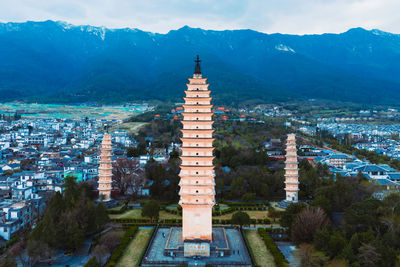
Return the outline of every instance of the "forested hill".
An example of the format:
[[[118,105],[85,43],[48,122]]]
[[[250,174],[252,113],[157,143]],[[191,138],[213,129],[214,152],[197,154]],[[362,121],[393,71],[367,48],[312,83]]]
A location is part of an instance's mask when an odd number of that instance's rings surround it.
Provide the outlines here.
[[[250,30],[214,31],[186,27],[163,34],[157,34],[134,29],[110,29],[88,26],[74,26],[63,22],[45,21],[46,22],[0,23],[0,101],[19,100],[67,102],[99,101],[104,102],[118,102],[141,99],[181,99],[187,78],[193,73],[195,55],[199,54],[202,60],[203,73],[209,80],[216,102],[228,102],[249,99],[282,100],[297,98],[316,98],[367,103],[398,103],[400,99],[400,35],[392,34],[377,30],[353,29],[341,34],[306,35],[302,36],[278,34],[266,34]]]

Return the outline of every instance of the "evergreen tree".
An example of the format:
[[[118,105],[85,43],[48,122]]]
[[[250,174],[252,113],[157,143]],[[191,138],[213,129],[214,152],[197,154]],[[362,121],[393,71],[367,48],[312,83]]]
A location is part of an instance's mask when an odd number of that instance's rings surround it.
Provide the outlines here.
[[[149,200],[143,205],[142,210],[142,214],[141,212],[142,217],[149,217],[151,222],[153,222],[154,219],[158,219],[159,215],[159,211],[160,209],[159,204],[157,201],[153,200]]]

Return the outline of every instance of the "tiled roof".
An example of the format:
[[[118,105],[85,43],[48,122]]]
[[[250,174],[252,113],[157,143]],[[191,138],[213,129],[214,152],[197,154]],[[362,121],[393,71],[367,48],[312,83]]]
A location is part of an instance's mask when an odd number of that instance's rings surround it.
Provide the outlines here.
[[[388,172],[387,170],[383,168],[376,165],[365,165],[367,166],[358,167],[360,168],[356,168],[354,169],[362,172]]]

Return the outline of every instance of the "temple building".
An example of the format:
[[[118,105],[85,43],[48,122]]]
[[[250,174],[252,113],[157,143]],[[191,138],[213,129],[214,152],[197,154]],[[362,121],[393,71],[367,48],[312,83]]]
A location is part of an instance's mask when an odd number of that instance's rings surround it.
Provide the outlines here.
[[[212,241],[212,209],[215,203],[213,152],[213,117],[209,86],[207,79],[202,77],[199,58],[197,57],[193,78],[189,78],[189,83],[185,92],[184,102],[185,100],[182,124],[183,124],[182,135],[181,157],[180,186],[180,204],[182,208],[182,238],[184,242],[192,240],[205,240],[204,246],[208,243]]]
[[[288,134],[286,146],[286,150],[285,173],[285,181],[286,201],[291,202],[298,202],[298,193],[299,189],[298,188],[299,184],[298,177],[298,164],[297,155],[296,142],[296,138],[295,134]]]
[[[239,266],[252,267],[251,258],[241,231],[237,228],[217,226],[212,226],[212,210],[215,203],[215,191],[213,157],[213,115],[208,80],[202,77],[198,55],[195,64],[195,69],[193,77],[189,79],[185,93],[182,116],[181,159],[179,203],[182,208],[182,226],[161,226],[156,228],[142,261],[141,266],[145,267],[162,266]]]
[[[111,134],[104,134],[101,147],[100,163],[99,170],[99,174],[98,187],[100,199],[107,201],[111,200],[112,180],[112,153]]]

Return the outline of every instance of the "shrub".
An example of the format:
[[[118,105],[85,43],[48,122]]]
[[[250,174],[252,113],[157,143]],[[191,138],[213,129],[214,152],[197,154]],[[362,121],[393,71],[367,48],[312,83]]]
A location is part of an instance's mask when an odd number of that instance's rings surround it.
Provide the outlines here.
[[[261,228],[258,229],[258,233],[262,238],[267,248],[271,253],[277,266],[280,267],[287,267],[288,265],[288,263],[284,256],[275,244],[265,229]]]
[[[116,265],[116,264],[123,254],[124,251],[129,244],[131,240],[132,240],[138,229],[137,225],[133,227],[129,228],[124,234],[121,240],[121,242],[120,244],[115,251],[114,251],[109,260],[105,266],[107,267],[111,267]]]
[[[121,214],[128,210],[129,208],[127,203],[122,206],[121,207],[119,210],[107,210],[107,213],[110,214]]]
[[[251,245],[250,247],[249,242],[247,236],[243,233],[245,232],[241,231],[242,233],[243,238],[244,236],[244,240],[249,251],[252,263],[253,266],[257,267],[259,265],[255,265],[256,261],[254,260],[256,259],[253,251],[251,248]]]
[[[84,266],[85,267],[100,267],[100,265],[97,260],[96,257],[92,257]]]
[[[156,228],[157,227],[153,227],[153,228],[150,235],[151,238],[148,239],[145,247],[146,249],[143,250],[140,257],[140,264],[143,260],[143,256],[144,258],[147,249],[152,239],[152,237]]]
[[[248,225],[253,222],[252,221],[249,216],[246,212],[239,211],[232,215],[231,223],[235,225],[239,225],[241,230],[243,225]]]

